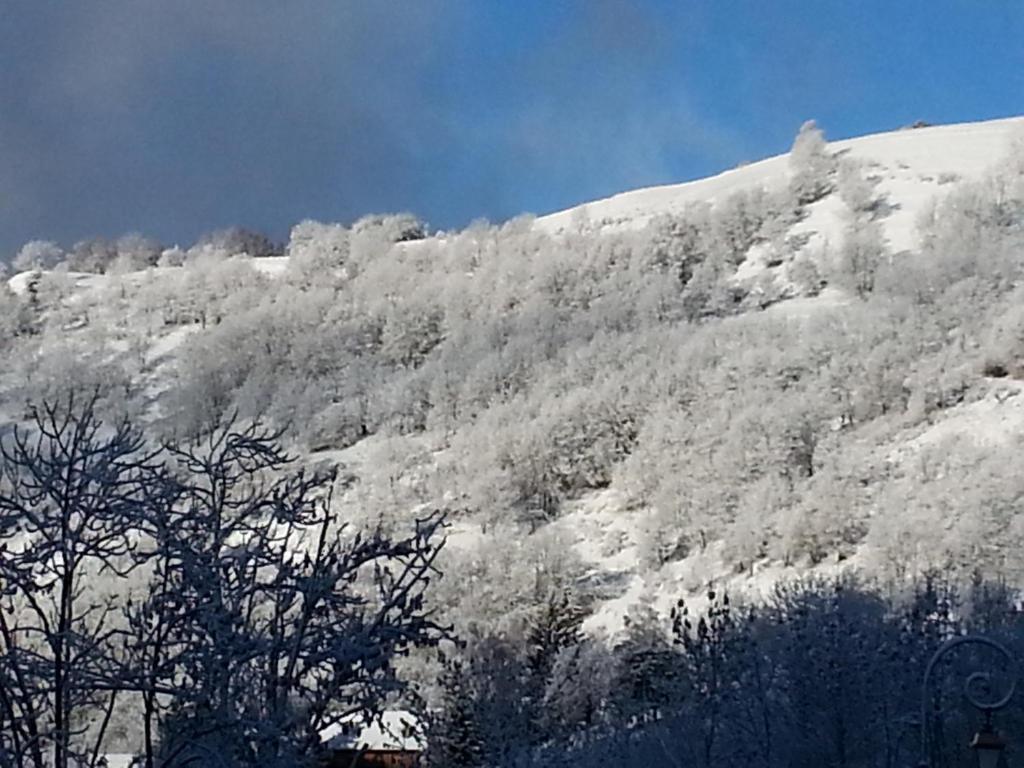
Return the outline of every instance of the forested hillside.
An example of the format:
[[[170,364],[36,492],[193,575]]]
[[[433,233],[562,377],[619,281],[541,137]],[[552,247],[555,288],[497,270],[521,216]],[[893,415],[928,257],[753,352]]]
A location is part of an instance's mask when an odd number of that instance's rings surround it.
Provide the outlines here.
[[[811,122],[801,130],[790,153],[691,184],[635,192],[558,214],[433,233],[412,215],[367,216],[351,224],[302,221],[282,248],[243,230],[215,234],[186,249],[165,247],[140,236],[62,246],[40,240],[24,245],[2,296],[2,407],[9,426],[24,420],[27,405],[95,389],[104,418],[128,415],[154,439],[194,440],[229,420],[261,419],[279,429],[302,463],[338,472],[333,504],[344,521],[399,537],[432,509],[445,512],[449,538],[436,563],[444,574],[425,598],[462,637],[529,640],[545,610],[572,617],[571,626],[612,643],[664,622],[681,596],[703,610],[709,586],[755,602],[791,577],[856,574],[893,598],[927,572],[966,584],[974,574],[1020,586],[1024,481],[1017,467],[1024,428],[1024,119],[905,131],[829,144]]]

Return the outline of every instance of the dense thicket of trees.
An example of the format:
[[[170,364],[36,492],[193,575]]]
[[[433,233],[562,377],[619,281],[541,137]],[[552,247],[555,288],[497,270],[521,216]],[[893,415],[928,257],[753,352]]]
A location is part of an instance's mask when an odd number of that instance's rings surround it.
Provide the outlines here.
[[[444,664],[440,712],[430,736],[436,764],[451,768],[475,766],[608,766],[616,768],[639,765],[892,767],[919,764],[922,676],[930,658],[948,638],[976,632],[1001,642],[1017,656],[1024,650],[1024,620],[1018,592],[976,579],[963,590],[932,574],[897,594],[843,579],[780,584],[763,603],[735,605],[726,595],[709,592],[700,610],[692,610],[681,600],[671,617],[660,619],[647,611],[634,613],[626,635],[614,646],[597,645],[573,633],[552,634],[533,630],[538,624],[571,627],[575,615],[570,605],[559,601],[559,620],[552,622],[549,600],[535,606],[532,625],[525,635],[477,638]],[[982,717],[963,701],[962,686],[969,673],[990,672],[993,695],[1006,691],[1017,673],[995,652],[964,646],[947,657],[928,692],[930,765],[951,767],[971,761],[968,744]],[[1018,698],[996,717],[998,729],[1014,735],[1024,723],[1024,706]],[[541,654],[556,661],[539,672],[534,660]],[[1023,748],[1011,738],[1010,764]]]
[[[713,205],[692,203],[677,214],[657,216],[641,231],[607,231],[581,218],[568,232],[549,235],[528,218],[427,238],[422,223],[407,215],[366,217],[350,227],[306,221],[295,227],[279,274],[232,254],[245,233],[219,233],[181,255],[182,266],[135,271],[90,283],[81,276],[42,271],[21,296],[5,294],[6,344],[14,364],[6,399],[17,410],[30,393],[59,394],[61,387],[102,385],[111,410],[147,416],[165,436],[188,439],[233,413],[269,419],[304,449],[343,449],[371,436],[406,439],[427,462],[415,472],[396,468],[387,495],[399,505],[445,505],[487,525],[512,522],[533,530],[559,516],[566,502],[609,485],[623,492],[632,506],[645,509],[640,559],[651,568],[719,542],[738,569],[762,558],[814,563],[873,542],[876,566],[916,569],[932,564],[958,568],[979,555],[992,569],[1010,567],[1001,553],[981,550],[1000,513],[979,524],[976,505],[1005,510],[1020,493],[1013,481],[981,485],[972,478],[999,474],[1002,461],[984,446],[920,444],[915,461],[888,462],[894,446],[956,405],[999,394],[1020,370],[1020,288],[1024,176],[1013,157],[988,179],[948,186],[922,219],[920,252],[890,254],[879,227],[891,204],[878,196],[870,167],[831,155],[818,129],[808,123],[794,143],[790,185],[742,191]],[[843,239],[820,253],[808,252],[791,228],[814,202],[834,191],[848,215]],[[915,549],[902,533],[937,511],[935,499],[958,483],[968,492],[942,501],[948,532]],[[772,305],[789,296],[815,296],[827,283],[845,298],[798,317]],[[151,260],[156,248],[142,237],[128,237],[110,246]],[[56,257],[53,244],[31,243],[23,255],[37,267]],[[766,268],[741,281],[735,269],[756,252]]]

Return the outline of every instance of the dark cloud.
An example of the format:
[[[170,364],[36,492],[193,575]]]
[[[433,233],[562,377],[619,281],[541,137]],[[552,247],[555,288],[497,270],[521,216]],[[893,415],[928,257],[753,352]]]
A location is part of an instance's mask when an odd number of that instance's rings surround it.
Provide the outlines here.
[[[722,140],[705,128],[679,88],[673,94],[653,94],[660,68],[670,65],[672,36],[634,3],[614,0],[494,5],[455,0],[377,2],[228,0],[91,0],[86,4],[43,0],[10,7],[0,33],[0,181],[0,250],[9,251],[30,237],[49,237],[68,242],[83,236],[141,230],[171,241],[187,241],[203,230],[235,223],[266,229],[281,237],[292,222],[307,216],[344,220],[372,210],[413,209],[441,225],[459,224],[480,215],[496,218],[568,203],[588,189],[600,193],[653,178],[667,180],[666,149],[685,135],[714,154]]]
[[[934,120],[975,119],[1018,108],[1024,11],[984,16],[971,4],[952,4],[955,15],[927,13],[923,0],[900,10],[883,0],[819,8],[795,1],[726,3],[667,0],[287,0],[9,0],[0,6],[0,256],[32,237],[72,240],[139,229],[169,242],[188,242],[204,230],[238,224],[284,236],[290,224],[306,217],[345,221],[369,211],[412,209],[440,227],[460,225],[480,215],[498,219],[527,210],[542,212],[633,187],[695,177],[787,148],[801,120],[815,116],[833,136],[882,129],[921,117]]]
[[[260,2],[253,0],[183,0],[175,3],[93,0],[88,3],[25,4],[7,13],[0,38],[0,168],[0,246],[9,249],[30,236],[73,238],[93,233],[112,234],[129,229],[146,229],[169,239],[190,237],[202,229],[236,222],[279,229],[305,214],[344,216],[397,199],[412,204],[415,197],[393,191],[417,186],[419,129],[438,124],[420,81],[434,66],[455,2],[412,3]]]

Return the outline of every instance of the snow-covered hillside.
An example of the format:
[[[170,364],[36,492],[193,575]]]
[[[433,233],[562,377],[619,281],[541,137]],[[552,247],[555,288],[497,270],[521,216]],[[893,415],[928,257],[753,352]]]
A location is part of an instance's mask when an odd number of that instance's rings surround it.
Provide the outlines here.
[[[849,238],[850,207],[836,191],[801,206],[777,238],[793,244],[793,251],[772,261],[759,231],[711,271],[707,254],[695,268],[653,262],[659,234],[648,232],[659,216],[685,216],[693,203],[721,204],[740,191],[786,192],[793,172],[786,154],[692,182],[627,192],[517,224],[406,242],[361,241],[356,229],[306,223],[296,228],[288,255],[261,259],[204,253],[183,265],[106,275],[34,271],[12,276],[9,291],[38,328],[7,375],[7,411],[94,366],[110,366],[132,414],[180,433],[196,428],[216,407],[263,413],[298,428],[294,446],[311,462],[338,463],[353,482],[336,498],[354,521],[395,526],[427,507],[446,507],[453,515],[450,565],[488,585],[471,609],[505,622],[532,585],[502,573],[552,558],[594,602],[588,628],[613,634],[639,602],[665,613],[680,593],[697,594],[710,582],[762,597],[776,580],[798,573],[880,569],[904,555],[907,567],[924,566],[927,552],[913,546],[913,527],[940,518],[951,538],[969,540],[972,520],[946,508],[943,493],[966,478],[999,475],[1000,460],[1024,444],[1024,401],[1015,370],[1021,327],[1013,300],[1020,253],[1015,212],[991,240],[981,240],[1005,265],[947,265],[925,281],[937,299],[917,307],[911,299],[919,273],[891,273],[884,297],[830,280],[831,256]],[[872,222],[882,228],[887,269],[923,254],[919,221],[947,196],[985,179],[997,207],[1023,191],[997,176],[1024,133],[1024,117],[903,130],[829,143],[832,159],[856,159],[876,199]],[[828,286],[799,289],[789,271],[802,257],[816,265]],[[960,254],[966,246],[940,230],[928,254]],[[995,501],[979,489],[971,503],[1008,505],[1021,488],[1006,486]],[[760,279],[784,286],[762,303],[750,300]],[[473,598],[457,585],[442,599],[460,605]],[[675,304],[688,290],[704,303],[695,310]],[[901,503],[920,518],[887,519]],[[499,536],[521,539],[514,551],[495,544]],[[807,443],[811,458],[792,458]],[[970,546],[947,557],[970,558]]]
[[[1015,141],[1024,141],[1024,116],[990,121],[906,129],[831,142],[828,148],[837,155],[860,159],[879,180],[878,190],[893,206],[882,224],[894,252],[912,249],[916,243],[915,222],[918,215],[948,185],[964,179],[978,179],[994,169]],[[719,202],[735,192],[754,187],[779,188],[785,186],[790,174],[787,155],[780,155],[732,169],[712,177],[690,182],[633,190],[540,217],[536,224],[551,232],[566,231],[583,215],[591,222],[610,227],[641,227],[657,214],[681,212],[688,202]],[[832,196],[815,206],[809,218],[800,224],[800,230],[837,243],[842,227],[840,201]]]

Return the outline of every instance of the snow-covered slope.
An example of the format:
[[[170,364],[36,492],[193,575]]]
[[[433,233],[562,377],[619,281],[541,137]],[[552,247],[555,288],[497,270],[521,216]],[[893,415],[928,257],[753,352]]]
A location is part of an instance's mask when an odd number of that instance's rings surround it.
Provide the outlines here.
[[[920,245],[917,222],[926,208],[963,182],[980,180],[992,174],[1017,143],[1024,143],[1024,118],[1018,117],[990,121],[900,130],[828,143],[830,153],[859,160],[887,209],[880,223],[892,254],[915,250]],[[703,588],[712,583],[736,593],[764,597],[778,580],[794,575],[791,567],[765,562],[738,574],[713,547],[651,573],[637,568],[636,536],[644,511],[626,511],[613,490],[582,498],[556,525],[563,529],[595,581],[615,585],[615,595],[604,600],[586,624],[592,632],[613,634],[622,628],[624,617],[641,602],[666,615],[680,594],[691,594],[699,604]],[[604,230],[637,229],[659,214],[682,212],[688,204],[706,202],[714,204],[739,191],[755,187],[776,190],[789,182],[789,154],[773,157],[692,182],[634,190],[541,217],[536,224],[554,234],[576,228],[581,221]],[[978,387],[973,398],[946,411],[934,422],[893,438],[889,449],[880,449],[880,458],[897,474],[913,464],[923,448],[953,442],[1011,451],[1024,442],[1024,403],[1019,382],[1006,381]],[[810,206],[809,215],[792,228],[790,235],[806,234],[805,251],[840,244],[848,218],[845,205],[834,193]],[[799,320],[847,305],[851,297],[831,287],[815,298],[796,297],[772,306],[768,312]],[[814,567],[821,576],[872,565],[867,554],[860,552],[842,562],[826,561]],[[752,251],[739,274],[753,275],[763,267]]]
[[[915,220],[927,203],[948,184],[963,179],[977,179],[993,168],[1015,140],[1024,139],[1024,116],[990,121],[900,130],[828,143],[830,152],[864,161],[870,175],[879,177],[877,190],[893,207],[883,224],[891,248],[895,253],[915,246]],[[569,229],[581,215],[592,223],[612,227],[640,227],[657,214],[681,212],[689,202],[716,202],[739,190],[760,186],[771,190],[785,184],[789,178],[788,153],[748,164],[705,179],[630,191],[537,218],[537,225],[552,233]],[[815,233],[819,239],[837,241],[841,227],[842,202],[832,195],[814,206],[810,216],[798,225],[797,232]]]
[[[613,487],[566,502],[559,519],[547,526],[559,541],[567,542],[585,570],[587,584],[602,601],[586,626],[596,632],[615,632],[635,602],[645,601],[658,610],[667,610],[680,592],[696,592],[711,581],[753,594],[763,594],[788,570],[778,563],[759,563],[740,573],[721,557],[714,545],[698,555],[667,564],[654,574],[640,566],[637,533],[648,510],[630,508],[622,493]],[[1024,134],[1024,117],[985,122],[902,130],[829,143],[828,152],[859,160],[886,205],[881,224],[892,254],[914,249],[918,246],[917,220],[930,203],[965,181],[983,178]],[[192,337],[206,332],[206,323],[183,324],[177,319],[165,321],[142,311],[130,321],[117,314],[125,296],[162,284],[187,287],[179,267],[165,267],[127,275],[91,275],[68,273],[59,278],[68,320],[59,326],[58,334],[84,339],[89,330],[76,320],[85,313],[87,326],[116,332],[116,342],[134,351],[144,387],[158,411],[160,397],[174,385],[174,371]],[[631,191],[537,218],[534,227],[552,234],[570,231],[583,220],[600,231],[637,230],[659,214],[680,212],[693,202],[718,202],[739,191],[760,187],[770,190],[784,187],[790,179],[789,156],[780,155],[697,181]],[[972,395],[915,431],[886,436],[879,450],[880,459],[896,466],[911,463],[926,447],[971,439],[999,450],[1014,449],[1024,442],[1024,395],[1019,384],[1008,379],[989,388],[977,387]],[[415,456],[422,466],[442,455],[449,442],[428,435],[402,436],[399,450],[377,434],[345,449],[319,451],[309,458],[316,461],[337,461],[362,478],[390,475],[381,467],[399,462],[394,456]],[[791,232],[807,251],[840,242],[848,219],[844,202],[834,193],[812,204]],[[773,304],[764,317],[780,316],[798,323],[826,311],[841,311],[858,300],[832,285],[816,296],[795,297]],[[259,273],[260,286],[288,279],[288,257],[239,261]],[[486,527],[471,519],[460,519],[452,532],[452,547],[468,550],[486,538]],[[372,490],[368,481],[340,499],[356,510],[366,506]],[[22,273],[8,281],[13,293],[27,295],[36,274]],[[859,564],[860,553],[845,560],[820,563],[817,570],[830,573]],[[740,269],[740,276],[753,276],[764,267],[753,250]],[[399,244],[401,249],[414,249],[431,240]],[[431,242],[443,251],[449,241],[438,238]]]

